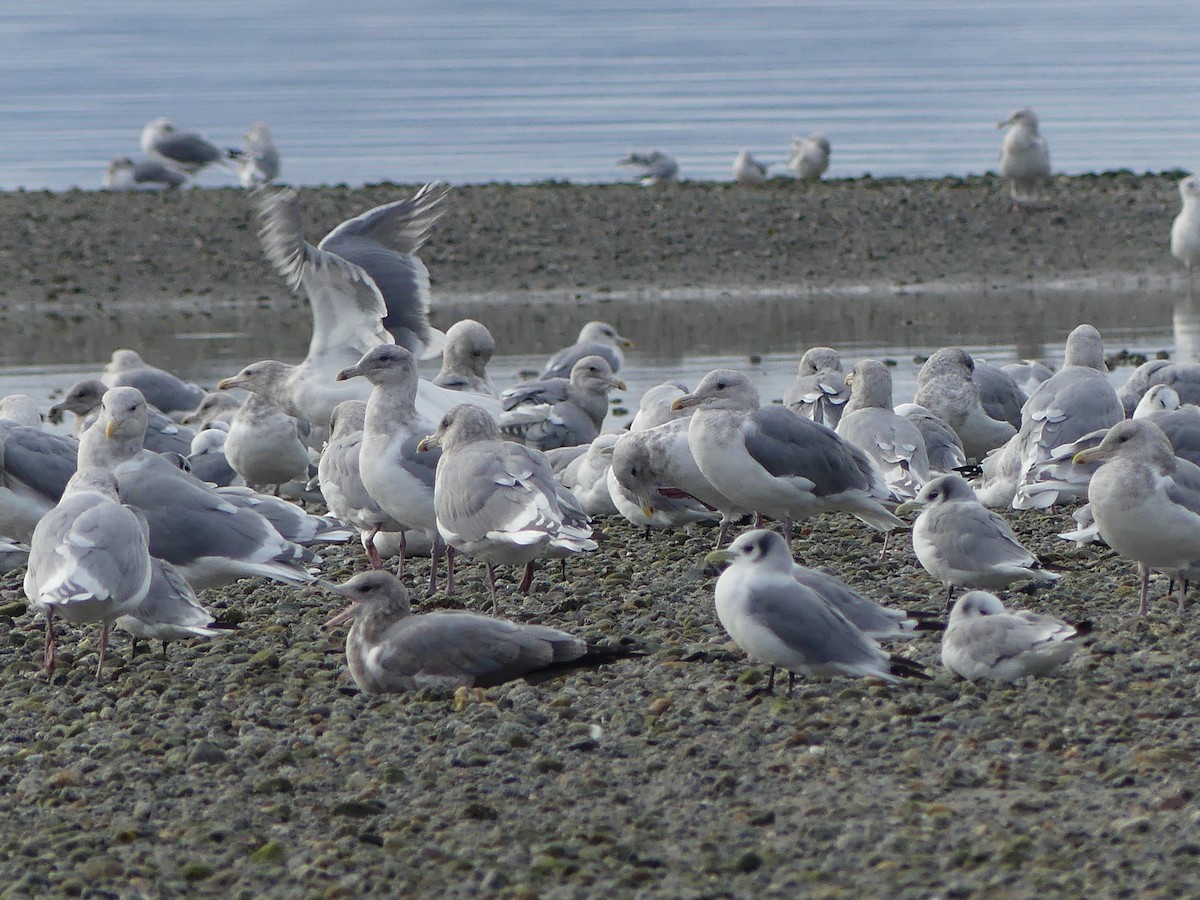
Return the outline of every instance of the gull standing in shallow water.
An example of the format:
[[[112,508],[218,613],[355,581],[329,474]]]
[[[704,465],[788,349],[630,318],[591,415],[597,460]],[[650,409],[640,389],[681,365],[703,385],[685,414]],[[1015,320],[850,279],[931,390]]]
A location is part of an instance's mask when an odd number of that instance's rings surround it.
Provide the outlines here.
[[[442,418],[435,432],[419,442],[418,451],[441,447],[443,456],[437,468],[434,499],[440,536],[452,550],[483,560],[486,564],[494,610],[497,606],[494,565],[525,565],[525,573],[518,590],[527,594],[532,582],[534,560],[541,558],[564,558],[575,553],[597,549],[588,519],[569,490],[558,483],[544,454],[530,447],[502,440],[497,425],[486,411],[466,404],[451,408]],[[449,555],[449,592],[453,586],[453,553]]]
[[[1195,174],[1182,179],[1179,183],[1179,190],[1182,201],[1182,209],[1173,221],[1170,238],[1170,248],[1172,255],[1186,266],[1188,274],[1188,295],[1191,300],[1194,296],[1194,269],[1200,262],[1200,181]]]
[[[46,618],[45,662],[47,677],[52,677],[55,666],[55,644],[53,621],[56,613],[68,621],[78,624],[101,622],[102,628],[96,676],[101,677],[110,626],[119,617],[131,611],[145,598],[151,582],[151,562],[148,550],[148,531],[145,519],[134,509],[119,503],[116,478],[103,468],[78,471],[65,488],[62,501],[38,523],[31,542],[28,567],[24,580],[24,593]]]
[[[926,507],[912,527],[913,550],[922,566],[934,577],[948,586],[947,598],[951,597],[955,587],[974,589],[1001,589],[1015,582],[1029,580],[1052,582],[1061,576],[1042,568],[1035,555],[1021,545],[1004,519],[981,504],[971,486],[958,474],[939,476],[927,483],[913,500],[901,505],[896,512],[902,514],[915,508]]]
[[[868,456],[828,428],[780,406],[760,407],[758,392],[745,374],[720,368],[705,375],[694,392],[674,401],[674,409],[696,408],[688,428],[688,443],[699,469],[714,487],[740,508],[782,520],[785,535],[790,537],[791,521],[830,511],[849,512],[875,529],[886,531],[905,525],[878,502],[891,496],[882,475]]]
[[[1011,180],[1010,194],[1014,212],[1023,208],[1036,208],[1037,193],[1041,182],[1049,178],[1051,173],[1048,143],[1040,134],[1038,117],[1031,108],[1022,108],[1013,112],[1008,119],[998,123],[997,128],[1009,128],[1003,140],[999,161],[1000,175]]]
[[[1053,617],[1025,611],[1009,612],[995,595],[981,591],[971,591],[959,598],[952,609],[942,641],[941,657],[944,666],[956,675],[971,681],[986,680],[1011,683],[1028,675],[1046,675],[1061,666],[1071,655],[1076,644],[1072,639],[1090,632],[1090,623],[1073,627]]]
[[[398,579],[383,570],[358,574],[339,586],[323,582],[322,586],[350,600],[350,605],[326,623],[327,629],[353,619],[346,641],[347,664],[356,685],[366,693],[396,692],[427,688],[488,687],[517,679],[534,673],[600,665],[632,654],[623,647],[591,647],[583,640],[548,626],[523,624],[461,611],[441,611],[412,615],[408,593]]]
[[[789,696],[797,673],[813,677],[831,676],[874,677],[894,682],[905,676],[925,677],[916,663],[889,654],[812,589],[799,583],[793,575],[794,563],[784,538],[773,531],[755,530],[739,536],[728,549],[709,552],[706,562],[732,564],[719,576],[714,593],[718,619],[737,645],[753,659],[770,664],[771,670],[766,690],[772,692],[776,667],[789,670]]]
[[[1125,420],[1113,426],[1097,447],[1076,453],[1075,464],[1101,463],[1089,482],[1088,500],[1101,537],[1118,554],[1137,562],[1141,579],[1139,615],[1147,613],[1150,569],[1163,571],[1180,581],[1179,607],[1184,605],[1189,574],[1200,566],[1200,478],[1195,467],[1177,457],[1163,431],[1147,419]]]

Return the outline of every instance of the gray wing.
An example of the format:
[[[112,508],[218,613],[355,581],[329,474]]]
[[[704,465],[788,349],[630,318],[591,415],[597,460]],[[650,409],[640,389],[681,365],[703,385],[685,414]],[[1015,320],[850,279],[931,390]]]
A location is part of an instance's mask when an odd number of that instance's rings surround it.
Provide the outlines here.
[[[873,480],[864,473],[863,466],[870,472],[869,464],[847,443],[826,426],[809,420],[781,407],[769,406],[755,411],[743,427],[746,448],[755,461],[775,477],[800,477],[813,481],[816,496],[834,495],[853,489],[869,490]]]
[[[793,570],[793,576],[797,582],[811,589],[824,600],[832,605],[856,627],[869,635],[894,635],[902,630],[901,625],[907,617],[902,611],[889,609],[864,597],[839,579],[826,573],[797,565]]]
[[[980,390],[980,401],[985,411],[992,419],[1009,422],[1015,428],[1020,428],[1022,423],[1022,408],[1028,398],[1009,373],[982,360],[977,360],[972,378]]]
[[[1060,621],[1038,615],[1034,621],[1017,613],[977,617],[970,620],[966,627],[960,626],[954,630],[952,641],[961,650],[968,653],[973,661],[984,664],[992,668],[1007,660],[1014,659],[1048,645],[1061,641],[1067,632],[1073,634],[1074,630]]]
[[[20,487],[40,495],[52,503],[58,502],[68,481],[75,474],[78,444],[74,439],[51,434],[31,426],[0,426],[0,474],[6,487]]]
[[[622,359],[611,345],[590,341],[576,344],[558,351],[550,357],[539,376],[539,381],[557,378],[568,378],[575,363],[587,356],[592,355],[600,356],[606,360],[614,372],[621,368]]]
[[[877,645],[848,621],[846,617],[823,602],[812,590],[796,583],[795,590],[781,591],[777,589],[778,582],[773,581],[765,585],[751,583],[745,613],[759,622],[812,667],[836,665],[879,665],[881,653]]]
[[[588,444],[597,437],[599,431],[591,417],[581,408],[571,402],[563,402],[554,405],[546,419],[539,422],[530,423],[523,431],[523,437],[526,444],[542,451],[557,448],[584,445]]]
[[[1102,373],[1088,368],[1070,367],[1061,371],[1040,385],[1026,403],[1023,423],[1019,438],[1022,448],[1023,481],[1035,466],[1047,460],[1052,449],[1074,441],[1096,430],[1110,427],[1124,418],[1123,408],[1115,390]]]
[[[196,134],[184,132],[175,132],[161,136],[155,143],[153,148],[160,154],[187,167],[202,166],[224,160],[227,155],[224,151]]]
[[[336,254],[314,247],[304,240],[301,204],[295,190],[286,189],[278,192],[263,192],[255,195],[261,225],[260,238],[266,257],[295,291],[303,284],[309,300],[313,318],[313,334],[309,349],[309,358],[338,354],[363,354],[375,346],[394,342],[382,324],[387,308],[380,290],[366,271]]]
[[[189,411],[195,408],[204,397],[205,393],[200,387],[183,381],[169,372],[155,367],[145,367],[119,373],[112,378],[112,387],[125,386],[137,388],[144,396],[148,404],[164,412]]]
[[[156,410],[148,410],[148,421],[143,444],[146,449],[156,453],[178,453],[184,456],[190,456],[191,446],[195,433],[192,429],[177,424],[167,416]]]
[[[501,406],[503,410],[510,411],[521,405],[554,404],[567,400],[569,383],[566,378],[556,378],[554,379],[526,382],[507,389],[501,393]]]
[[[1176,455],[1194,464],[1200,464],[1200,409],[1193,406],[1172,410],[1165,410],[1152,413],[1147,417],[1162,429],[1171,443]]]
[[[994,512],[974,503],[949,503],[926,513],[925,531],[929,540],[935,544],[939,554],[951,568],[969,571],[995,566],[1013,565],[1025,567],[1037,561],[1035,556],[1018,541],[1005,520]]]

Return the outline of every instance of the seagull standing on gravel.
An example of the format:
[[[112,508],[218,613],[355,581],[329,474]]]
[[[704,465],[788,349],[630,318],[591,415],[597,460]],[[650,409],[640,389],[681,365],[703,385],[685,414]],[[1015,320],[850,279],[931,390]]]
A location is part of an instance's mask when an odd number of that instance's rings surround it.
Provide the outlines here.
[[[639,180],[643,187],[661,186],[672,182],[676,179],[679,167],[675,159],[667,153],[657,150],[653,150],[647,153],[632,152],[625,159],[618,161],[618,165],[633,167],[640,170]]]
[[[1179,183],[1179,190],[1182,201],[1182,209],[1173,221],[1170,239],[1171,254],[1186,266],[1188,273],[1188,295],[1190,301],[1194,296],[1194,269],[1200,262],[1200,181],[1195,174],[1182,179]]]
[[[734,179],[739,184],[747,186],[764,183],[768,176],[768,165],[757,161],[747,149],[741,149],[735,159],[732,169]]]
[[[141,149],[148,157],[173,169],[193,175],[211,164],[228,165],[231,160],[230,152],[213,144],[196,133],[178,131],[168,118],[157,118],[148,123],[143,129],[141,137]]]
[[[817,181],[827,169],[830,163],[831,149],[829,140],[823,134],[814,134],[806,138],[792,138],[787,168],[801,181]]]
[[[244,136],[244,148],[238,158],[239,180],[243,187],[253,189],[275,180],[280,173],[280,157],[269,126],[261,122],[253,125]]]
[[[719,577],[714,591],[718,619],[737,645],[753,659],[770,664],[771,670],[766,691],[772,692],[776,668],[783,668],[789,671],[789,696],[797,673],[812,677],[844,676],[877,678],[894,682],[905,676],[924,677],[916,663],[891,655],[809,587],[798,582],[793,574],[794,563],[785,538],[769,530],[755,530],[739,536],[728,549],[710,552],[706,557],[707,563],[732,563]]]
[[[1076,644],[1073,639],[1090,631],[1090,625],[1074,627],[1053,617],[1025,611],[1009,612],[995,595],[981,591],[971,591],[959,598],[952,609],[942,641],[941,657],[944,666],[956,675],[971,681],[987,680],[1005,683],[1015,681],[1029,675],[1046,675],[1058,668],[1070,657]]]
[[[1038,189],[1042,181],[1050,177],[1051,171],[1048,145],[1044,137],[1040,135],[1038,117],[1031,108],[1022,108],[1013,112],[1008,119],[998,123],[997,128],[1009,128],[1003,139],[999,162],[1000,175],[1011,180],[1010,194],[1014,212],[1036,203]]]

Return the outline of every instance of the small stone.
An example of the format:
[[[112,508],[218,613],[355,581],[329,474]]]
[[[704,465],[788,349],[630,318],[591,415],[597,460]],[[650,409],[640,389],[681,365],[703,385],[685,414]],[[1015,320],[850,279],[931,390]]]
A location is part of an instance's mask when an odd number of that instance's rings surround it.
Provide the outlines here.
[[[261,864],[282,864],[286,857],[286,852],[283,844],[277,841],[271,840],[261,846],[249,855],[249,861]]]
[[[377,815],[385,811],[385,805],[377,801],[364,801],[352,800],[340,802],[333,807],[332,811],[334,815],[351,818],[364,818]]]
[[[191,862],[186,864],[181,868],[180,873],[185,880],[193,882],[205,880],[215,874],[215,869],[212,865],[201,862]]]
[[[206,740],[202,740],[196,744],[187,757],[187,764],[214,764],[228,761],[228,755],[218,745]]]
[[[666,697],[658,697],[649,704],[648,711],[652,716],[660,716],[672,707],[672,702],[670,698]]]

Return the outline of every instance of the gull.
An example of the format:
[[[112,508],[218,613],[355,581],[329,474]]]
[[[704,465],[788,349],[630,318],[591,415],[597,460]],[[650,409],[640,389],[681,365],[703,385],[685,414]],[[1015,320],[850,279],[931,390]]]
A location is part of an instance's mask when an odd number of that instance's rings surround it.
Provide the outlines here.
[[[104,182],[104,189],[119,191],[151,191],[168,190],[180,187],[188,181],[187,176],[175,169],[153,160],[135,160],[128,156],[120,156],[111,160],[108,166]]]
[[[735,181],[742,185],[755,185],[764,182],[768,176],[768,165],[755,160],[748,149],[741,149],[733,164],[732,170]]]
[[[253,381],[240,381],[236,377],[220,382],[222,390],[235,386],[247,387],[250,392],[231,421],[224,445],[225,456],[230,466],[251,486],[257,489],[272,487],[277,497],[283,485],[296,480],[308,481],[310,460],[306,440],[311,430],[306,420],[299,420],[289,415],[265,397],[255,391]]]
[[[0,399],[0,422],[39,428],[42,426],[42,418],[36,401],[30,396],[23,394],[9,394]]]
[[[971,591],[959,598],[950,613],[948,625],[943,636],[941,656],[943,665],[959,677],[972,681],[987,680],[1005,683],[1016,681],[1026,676],[1045,676],[1060,667],[1073,654],[1075,638],[1090,632],[1090,625],[1074,627],[1056,618],[1025,611],[1009,612],[995,595],[981,591]]]
[[[326,629],[353,620],[345,642],[348,668],[357,687],[368,694],[434,688],[489,687],[536,673],[610,663],[633,652],[623,647],[590,647],[585,640],[543,625],[528,625],[461,611],[438,611],[417,615],[412,614],[408,592],[400,581],[386,571],[360,573],[340,585],[321,583],[325,588],[347,598],[351,605],[325,623]]]
[[[48,410],[48,419],[55,424],[61,423],[65,412],[72,412],[76,417],[73,432],[77,437],[90,425],[100,407],[104,395],[108,388],[98,379],[86,379],[72,385],[62,399]],[[157,409],[148,405],[147,412],[148,416],[145,443],[146,448],[157,453],[172,452],[184,454],[190,453],[195,431],[177,423]]]
[[[0,422],[0,534],[28,545],[38,521],[59,502],[66,486],[76,471],[77,442],[73,439],[45,432],[39,427]]]
[[[32,536],[28,566],[23,585],[26,596],[45,615],[47,631],[44,656],[47,678],[52,677],[55,667],[55,641],[53,623],[55,615],[75,624],[101,623],[102,627],[96,676],[100,679],[111,625],[116,618],[131,611],[145,596],[152,580],[147,523],[136,510],[119,502],[116,479],[103,468],[78,471],[68,484],[59,503],[38,524]]]
[[[846,382],[840,355],[836,350],[826,347],[815,347],[807,350],[800,359],[796,378],[784,393],[783,404],[797,413],[832,428],[837,428],[845,404],[851,396],[851,390]]]
[[[792,576],[797,582],[813,591],[827,604],[844,616],[857,628],[875,640],[884,640],[913,637],[917,631],[942,630],[943,626],[929,613],[886,607],[861,595],[835,576],[822,571],[805,567],[797,563],[792,570]]]
[[[998,123],[997,128],[1008,128],[1003,140],[999,161],[1000,176],[1011,180],[1010,194],[1014,212],[1035,201],[1040,183],[1051,176],[1048,143],[1040,134],[1038,117],[1031,108],[1022,108],[1013,112],[1008,119]]]
[[[896,406],[894,411],[909,420],[921,434],[924,441],[931,471],[946,474],[965,466],[967,461],[961,440],[956,433],[946,422],[923,407],[916,404],[909,403]]]
[[[280,157],[269,126],[260,122],[251,126],[244,136],[244,147],[237,159],[240,183],[243,187],[251,189],[260,187],[276,179],[280,171]]]
[[[606,483],[612,500],[621,516],[636,526],[671,530],[690,527],[694,523],[714,520],[714,510],[690,495],[661,480],[652,463],[651,450],[644,438],[647,432],[619,435],[610,449],[611,465],[606,474]]]
[[[0,537],[0,574],[4,574],[27,565],[30,550],[28,546],[12,539]]]
[[[829,166],[831,150],[829,140],[823,134],[814,134],[806,138],[792,138],[787,168],[800,180],[809,181],[817,181]]]
[[[447,330],[440,371],[431,383],[448,390],[483,394],[493,397],[497,396],[497,391],[487,371],[487,366],[495,352],[496,344],[489,330],[481,323],[472,319],[464,319],[455,323]]]
[[[598,434],[608,411],[608,393],[614,389],[625,390],[626,384],[614,375],[608,363],[601,356],[585,356],[575,363],[568,379],[556,378],[531,381],[506,390],[501,397],[501,404],[505,412],[500,421],[502,432],[520,439],[529,446],[542,450],[590,443]]]
[[[1034,360],[1024,360],[1016,363],[1008,363],[1000,367],[1004,371],[1014,380],[1027,397],[1041,383],[1053,375],[1053,370],[1040,361]]]
[[[568,377],[575,364],[581,359],[588,356],[600,356],[605,359],[613,373],[619,372],[624,360],[623,349],[633,347],[633,341],[619,334],[613,326],[603,321],[591,321],[582,326],[575,343],[554,353],[547,361],[539,375],[539,379],[563,378]]]
[[[981,403],[986,413],[995,420],[1008,422],[1015,428],[1020,428],[1022,417],[1021,411],[1028,397],[1013,377],[1001,367],[995,366],[982,359],[975,359],[972,379],[979,388]]]
[[[1182,201],[1182,209],[1173,221],[1170,238],[1170,248],[1172,255],[1185,265],[1188,271],[1189,300],[1194,297],[1194,266],[1200,262],[1200,182],[1195,175],[1184,177],[1179,183],[1179,190]]]
[[[421,440],[418,450],[441,448],[443,457],[437,469],[435,492],[437,526],[441,537],[451,549],[481,560],[486,564],[494,610],[496,606],[494,565],[525,565],[525,573],[518,590],[527,594],[532,582],[534,560],[547,557],[563,559],[572,554],[596,549],[589,520],[571,493],[556,481],[549,463],[540,451],[501,439],[497,423],[483,409],[464,404],[447,411],[434,433]],[[452,586],[453,568],[451,555],[450,576]]]
[[[345,543],[355,536],[353,530],[334,517],[311,514],[297,504],[282,498],[260,493],[246,486],[230,486],[216,489],[216,494],[222,499],[240,508],[252,510],[261,516],[286,540],[301,546],[309,546],[322,543]]]
[[[1176,456],[1163,430],[1147,419],[1125,420],[1113,426],[1097,447],[1077,453],[1074,463],[1101,463],[1089,482],[1088,499],[1099,534],[1115,552],[1138,563],[1141,580],[1139,616],[1148,612],[1149,570],[1163,571],[1180,581],[1180,606],[1184,603],[1189,572],[1200,565],[1200,469]]]
[[[975,364],[970,354],[960,348],[942,348],[929,357],[918,372],[916,393],[913,402],[924,407],[947,423],[958,434],[968,458],[981,459],[990,451],[1005,444],[1017,431],[1010,423],[992,418],[983,407],[979,386],[973,380]]]
[[[232,421],[234,415],[241,407],[241,400],[227,391],[218,390],[206,393],[194,409],[181,419],[181,424],[192,426],[208,426],[215,422],[223,422],[228,426]]]
[[[131,635],[133,642],[130,655],[135,655],[137,640],[160,640],[165,659],[167,642],[195,637],[210,637],[226,634],[236,627],[217,623],[215,617],[199,603],[195,591],[184,577],[171,564],[151,557],[151,580],[146,594],[140,602],[115,619],[114,624]]]
[[[187,458],[190,473],[202,481],[219,487],[244,485],[244,480],[230,465],[224,451],[227,433],[219,428],[205,428],[193,438]]]
[[[691,410],[673,410],[674,401],[688,392],[688,388],[680,382],[668,382],[651,387],[640,397],[638,410],[629,426],[629,432],[644,431],[670,421],[690,416]]]
[[[935,578],[948,586],[948,600],[956,587],[975,589],[1001,589],[1015,582],[1029,580],[1048,582],[1056,581],[1060,576],[1044,569],[1034,555],[1021,545],[1004,519],[981,504],[971,486],[958,474],[938,476],[927,483],[913,500],[902,504],[896,511],[900,514],[925,506],[912,528],[913,549],[921,565]]]
[[[931,477],[930,464],[922,434],[912,422],[892,410],[892,377],[886,366],[877,360],[868,359],[859,361],[845,380],[852,390],[852,394],[845,406],[836,430],[837,434],[867,453],[879,468],[893,496],[900,499],[915,497],[918,490]]]
[[[212,164],[225,165],[230,164],[231,152],[215,145],[194,132],[179,132],[168,118],[157,118],[148,123],[142,131],[140,145],[142,150],[151,160],[159,162],[171,168],[192,175]]]
[[[732,370],[720,369],[708,373],[693,392],[675,401],[675,408],[696,407],[688,429],[689,445],[698,467],[715,488],[741,508],[782,520],[785,534],[789,534],[793,518],[805,518],[826,511],[848,512],[882,532],[904,524],[879,503],[890,496],[885,481],[869,457],[829,429],[780,406],[760,407],[758,393],[746,375]]]
[[[1140,399],[1154,384],[1164,384],[1174,389],[1183,404],[1200,404],[1200,363],[1178,363],[1163,359],[1154,359],[1137,367],[1117,392],[1122,403],[1126,417],[1132,417]]]
[[[312,579],[303,565],[315,559],[311,551],[283,538],[262,515],[228,501],[210,486],[183,472],[162,457],[142,448],[147,413],[144,399],[135,388],[113,388],[105,394],[99,419],[80,437],[78,456],[80,469],[98,467],[112,472],[117,479],[121,499],[144,515],[150,527],[150,554],[175,565],[195,589],[224,585],[240,577],[258,575],[289,583],[305,583]]]
[[[380,533],[404,532],[404,526],[384,511],[368,492],[362,478],[360,459],[367,405],[364,401],[342,401],[335,409],[330,424],[331,436],[322,452],[318,467],[318,484],[330,512],[339,519],[359,529],[372,568],[379,569],[383,563],[375,542]]]
[[[714,596],[718,619],[735,643],[751,658],[772,666],[766,690],[771,693],[777,666],[789,671],[789,696],[797,673],[812,677],[874,677],[894,683],[904,676],[924,677],[916,663],[889,654],[812,589],[799,583],[793,575],[794,564],[785,539],[773,531],[753,530],[738,537],[727,550],[711,551],[706,557],[707,563],[732,563],[718,578]]]
[[[659,186],[672,182],[676,179],[679,167],[675,159],[667,153],[657,150],[652,150],[645,153],[633,152],[616,164],[623,166],[635,167],[641,170],[639,177],[640,183],[646,187]]]
[[[416,361],[411,353],[398,345],[384,344],[368,352],[353,366],[344,369],[336,375],[339,381],[357,377],[365,378],[373,387],[365,410],[363,434],[359,456],[359,471],[366,490],[388,516],[410,529],[422,531],[434,545],[427,596],[436,590],[436,572],[443,550],[435,507],[435,474],[439,461],[439,455],[419,452],[418,442],[433,428],[416,410],[417,380]],[[404,558],[402,551],[399,566],[402,573]]]
[[[116,350],[102,372],[100,381],[107,387],[134,387],[140,391],[151,406],[165,414],[190,411],[202,400],[205,392],[195,384],[184,381],[166,370],[147,364],[136,351],[127,348]]]
[[[557,481],[573,493],[581,509],[590,517],[617,515],[618,511],[609,488],[607,477],[611,468],[612,450],[620,436],[615,434],[605,434],[599,436],[588,445],[586,451],[575,458],[556,474]]]

